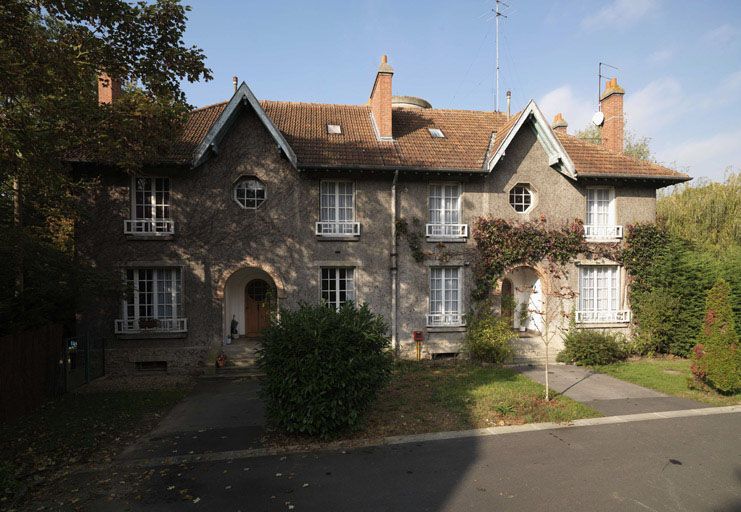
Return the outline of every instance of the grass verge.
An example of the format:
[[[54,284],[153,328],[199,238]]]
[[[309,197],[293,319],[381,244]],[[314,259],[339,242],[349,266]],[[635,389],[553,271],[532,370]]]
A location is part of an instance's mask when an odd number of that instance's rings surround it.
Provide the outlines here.
[[[741,404],[741,394],[724,396],[712,391],[706,391],[698,389],[689,389],[688,380],[691,376],[690,367],[691,361],[684,359],[654,358],[642,358],[593,368],[597,371],[608,374],[619,379],[659,391],[669,395],[693,400],[719,406],[734,405]]]
[[[130,391],[125,390],[67,394],[57,400],[49,402],[32,414],[21,418],[9,424],[0,425],[0,510],[9,503],[16,503],[25,496],[32,487],[46,486],[59,475],[66,473],[74,466],[88,462],[106,462],[137,437],[153,428],[163,412],[170,408],[187,394],[188,388],[173,389],[157,389],[146,391]]]
[[[564,396],[557,396],[547,403],[544,399],[544,387],[511,369],[491,366],[487,367],[462,362],[438,363],[400,361],[396,364],[391,381],[368,410],[359,429],[351,433],[343,435],[341,439],[362,439],[443,431],[450,431],[539,422],[565,422],[580,418],[601,416],[597,411]],[[306,438],[288,437],[273,433],[268,440],[273,445],[303,444],[314,441]]]

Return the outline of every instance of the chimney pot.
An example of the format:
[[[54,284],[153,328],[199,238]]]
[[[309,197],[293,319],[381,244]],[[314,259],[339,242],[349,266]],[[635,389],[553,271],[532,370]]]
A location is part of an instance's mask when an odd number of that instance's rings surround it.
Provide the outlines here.
[[[388,63],[387,55],[383,54],[381,61],[370,96],[371,116],[374,123],[378,137],[382,140],[392,140],[393,135],[392,126],[392,85],[393,69]]]
[[[105,72],[101,72],[98,77],[98,100],[99,104],[112,104],[121,94],[121,84],[120,80],[111,77]]]
[[[602,145],[606,148],[617,153],[622,153],[624,149],[624,122],[623,99],[625,92],[623,88],[618,84],[616,76],[607,81],[605,89],[600,96],[600,109],[604,115],[604,123],[600,129]]]
[[[233,82],[233,87],[235,94],[238,88],[238,78],[237,76],[233,76],[232,80]]]
[[[558,113],[554,118],[551,126],[554,131],[558,133],[566,134],[567,130],[568,124],[561,113]]]

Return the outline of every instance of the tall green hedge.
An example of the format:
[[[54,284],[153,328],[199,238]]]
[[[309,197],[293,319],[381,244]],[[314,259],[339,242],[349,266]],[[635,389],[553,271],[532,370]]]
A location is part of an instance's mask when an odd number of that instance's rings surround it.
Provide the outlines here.
[[[704,317],[706,294],[717,279],[722,277],[728,281],[731,287],[731,303],[738,330],[741,321],[741,247],[731,246],[721,253],[699,248],[695,245],[669,234],[661,227],[650,224],[631,226],[626,241],[628,245],[623,254],[623,261],[633,279],[630,298],[637,329],[638,343],[645,343],[646,351],[664,352],[687,357],[695,345],[698,333]]]

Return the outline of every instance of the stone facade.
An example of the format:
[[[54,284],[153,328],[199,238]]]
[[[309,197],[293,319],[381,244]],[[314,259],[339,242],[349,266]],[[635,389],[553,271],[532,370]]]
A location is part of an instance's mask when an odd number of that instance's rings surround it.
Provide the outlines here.
[[[101,184],[86,197],[90,213],[77,232],[80,257],[115,276],[127,267],[179,267],[182,271],[184,312],[188,322],[188,332],[168,335],[114,334],[114,320],[121,317],[121,297],[111,293],[79,313],[80,328],[100,331],[109,339],[107,359],[109,373],[133,371],[138,361],[166,361],[170,372],[195,372],[212,363],[213,354],[229,331],[231,317],[240,305],[228,306],[229,279],[245,269],[271,278],[279,307],[294,307],[301,302],[317,302],[320,298],[320,267],[355,267],[356,301],[365,303],[387,319],[391,319],[391,254],[393,250],[392,172],[297,171],[276,147],[275,141],[252,110],[241,114],[221,145],[218,154],[196,169],[151,169],[151,176],[171,176],[171,208],[176,232],[169,238],[146,239],[123,235],[122,223],[131,216],[131,177],[110,170],[97,171]],[[507,150],[506,156],[491,174],[400,173],[397,186],[398,219],[427,221],[429,183],[453,182],[462,184],[461,222],[472,226],[475,218],[484,214],[511,220],[536,220],[544,215],[553,225],[585,218],[587,182],[575,181],[550,168],[547,156],[532,130],[521,130]],[[401,356],[414,356],[413,330],[425,332],[424,354],[459,352],[465,327],[426,328],[429,288],[429,267],[437,265],[460,265],[463,269],[463,312],[469,307],[468,297],[471,286],[473,239],[458,243],[424,242],[425,261],[416,262],[404,237],[398,237],[398,337]],[[355,220],[361,223],[361,236],[352,240],[327,240],[316,237],[314,227],[319,218],[321,179],[352,180],[355,185]],[[615,192],[617,223],[622,225],[655,219],[655,185],[612,182]],[[233,199],[233,184],[242,176],[256,177],[266,185],[267,199],[257,210],[242,209]],[[535,192],[535,206],[526,213],[516,213],[509,204],[508,193],[513,185],[527,183]],[[569,284],[578,290],[576,265],[569,272]]]

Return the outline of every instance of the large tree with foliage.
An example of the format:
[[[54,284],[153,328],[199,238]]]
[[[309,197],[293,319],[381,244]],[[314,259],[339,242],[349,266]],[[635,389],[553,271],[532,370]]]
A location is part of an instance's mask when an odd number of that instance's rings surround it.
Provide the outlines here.
[[[73,256],[71,235],[77,211],[76,197],[83,182],[75,181],[64,161],[72,154],[82,152],[91,160],[113,163],[131,173],[173,144],[188,108],[179,82],[211,78],[200,49],[186,45],[183,40],[188,8],[173,0],[134,3],[121,0],[4,0],[0,5],[0,237],[4,241],[0,250],[0,329],[6,330],[68,316],[79,274]],[[97,76],[103,71],[126,84],[124,94],[110,106],[97,104]]]

